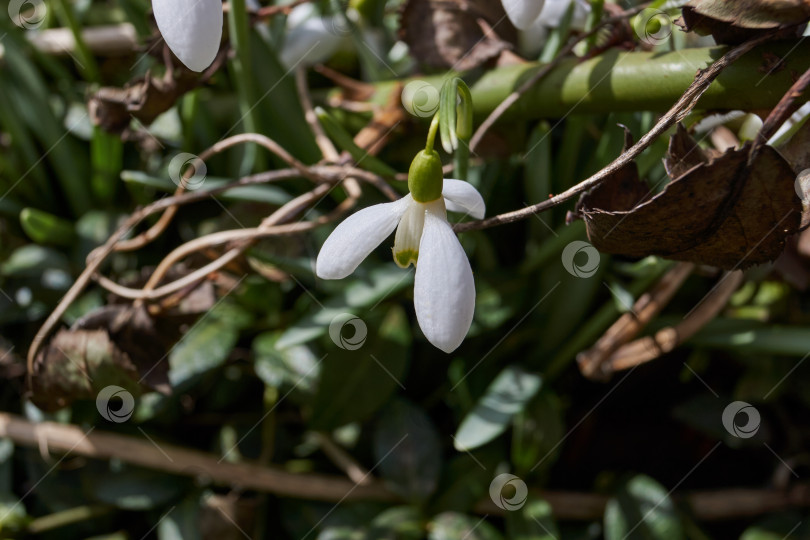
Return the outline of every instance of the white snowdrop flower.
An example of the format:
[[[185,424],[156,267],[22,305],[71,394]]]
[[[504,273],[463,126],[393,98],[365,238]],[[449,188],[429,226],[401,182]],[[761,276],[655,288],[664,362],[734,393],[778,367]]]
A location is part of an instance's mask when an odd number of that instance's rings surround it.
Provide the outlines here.
[[[549,29],[558,27],[571,3],[575,4],[570,27],[580,30],[584,29],[591,8],[587,0],[546,0],[534,1],[502,0],[506,12],[510,19],[518,30],[518,40],[519,50],[526,56],[536,56],[540,52],[548,37]],[[514,4],[524,4],[528,5],[523,10],[525,14],[516,23],[509,10],[515,10]]]
[[[394,202],[375,205],[358,211],[340,224],[323,244],[316,263],[316,274],[322,279],[341,279],[351,274],[368,255],[396,229],[393,251],[394,261],[404,269],[412,263],[416,266],[414,286],[414,304],[418,322],[427,339],[436,347],[447,353],[456,349],[464,339],[472,322],[475,305],[475,289],[472,271],[464,250],[447,220],[446,211],[462,212],[479,219],[485,216],[485,203],[477,190],[464,180],[442,179],[441,162],[435,150],[425,150],[418,153],[409,171],[409,186],[411,193]]]
[[[310,4],[302,4],[292,9],[287,19],[287,30],[280,56],[281,64],[290,69],[298,65],[310,65],[325,61],[335,54],[345,44],[349,42],[348,27],[342,16],[318,17],[315,7]],[[346,15],[351,14],[353,10],[349,10]]]
[[[183,64],[193,71],[200,72],[207,68],[214,60],[220,47],[223,25],[222,0],[153,0],[152,5],[158,27],[164,39],[171,50]]]

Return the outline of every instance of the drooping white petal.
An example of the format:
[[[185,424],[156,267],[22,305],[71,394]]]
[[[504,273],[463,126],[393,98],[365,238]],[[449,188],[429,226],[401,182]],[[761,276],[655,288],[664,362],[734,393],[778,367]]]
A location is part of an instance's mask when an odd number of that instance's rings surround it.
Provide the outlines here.
[[[449,354],[458,347],[466,336],[472,321],[475,305],[475,290],[472,272],[468,259],[458,239],[446,219],[441,198],[438,202],[428,204],[415,277],[414,292],[414,305],[420,327],[427,338],[433,345]]]
[[[341,46],[346,40],[348,36],[345,30],[345,24],[335,17],[324,18],[316,17],[307,19],[288,30],[280,56],[281,63],[289,69],[299,65],[305,66],[322,62],[330,58]]]
[[[413,200],[406,210],[396,230],[395,241],[393,251],[394,260],[399,267],[406,268],[412,263],[416,264],[418,259],[419,250],[425,218],[426,205]]]
[[[547,41],[549,33],[549,28],[543,22],[542,18],[538,17],[538,19],[529,27],[518,32],[518,51],[524,58],[535,58],[540,55]]]
[[[393,232],[409,204],[413,204],[413,200],[409,194],[398,201],[370,206],[357,212],[342,222],[327,239],[320,251],[316,263],[316,275],[323,279],[341,279],[351,274],[374,249]]]
[[[443,183],[442,195],[446,200],[447,210],[467,214],[477,219],[483,219],[486,209],[484,200],[478,191],[469,183],[463,180],[449,179],[445,179]]]
[[[514,26],[519,29],[525,29],[532,25],[539,16],[544,4],[544,0],[502,0],[503,7],[507,15]]]
[[[591,10],[590,4],[585,0],[546,0],[538,18],[546,27],[555,28],[559,26],[564,15],[573,1],[574,9],[571,23],[571,27],[577,29],[583,30]]]
[[[223,19],[222,4],[221,0],[153,0],[152,4],[155,17],[159,29],[168,46],[181,62],[193,71],[201,72],[212,63],[218,52],[222,35]]]

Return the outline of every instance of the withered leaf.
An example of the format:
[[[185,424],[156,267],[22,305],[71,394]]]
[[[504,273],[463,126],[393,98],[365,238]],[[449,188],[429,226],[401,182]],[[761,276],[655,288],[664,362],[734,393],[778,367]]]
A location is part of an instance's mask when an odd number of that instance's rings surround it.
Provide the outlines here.
[[[806,0],[691,0],[683,7],[683,18],[677,22],[686,30],[705,35],[712,34],[718,43],[736,44],[772,31],[778,28],[792,27],[805,22],[810,18],[810,1]],[[794,30],[791,34],[798,35]]]
[[[461,71],[472,69],[498,57],[502,51],[512,48],[508,41],[515,41],[514,29],[506,24],[497,24],[506,18],[501,3],[484,0],[408,0],[401,10],[400,37],[409,46],[411,53],[419,63],[427,67],[443,69],[451,68]],[[484,32],[478,19],[489,25],[497,25],[497,31],[502,37],[498,37],[495,32]]]
[[[102,329],[90,330],[74,330],[62,329],[54,337],[38,354],[34,367],[31,398],[34,404],[45,411],[52,411],[69,405],[76,399],[94,399],[99,391],[107,386],[114,385],[124,387],[135,395],[139,394],[137,381],[139,377],[137,370],[126,354],[112,341],[108,333]]]
[[[670,138],[668,150],[664,160],[665,170],[670,178],[678,178],[693,168],[709,161],[708,157],[704,151],[695,142],[688,134],[684,126],[680,122],[677,126],[675,135]]]
[[[213,63],[201,74],[192,71],[178,63],[171,66],[161,78],[153,77],[149,71],[145,76],[134,79],[121,88],[113,87],[102,87],[88,99],[88,109],[91,121],[110,133],[121,133],[125,131],[133,118],[146,125],[150,124],[159,116],[174,106],[177,100],[186,93],[206,83],[223,64],[227,57],[228,47],[222,47]]]
[[[580,215],[583,209],[582,204],[586,202],[592,207],[599,208],[633,208],[641,203],[650,196],[650,192],[646,185],[640,180],[637,167],[635,162],[631,162],[614,172],[610,179],[589,191],[587,199],[583,196],[578,203],[575,215]],[[624,130],[625,139],[623,151],[625,151],[633,145],[632,134],[626,126],[620,125]]]
[[[583,195],[578,205],[580,214],[585,220],[590,241],[600,251],[634,257],[657,255],[671,259],[710,265],[725,269],[741,269],[776,259],[783,250],[786,238],[799,230],[801,224],[802,204],[794,189],[795,174],[785,159],[772,147],[763,147],[750,168],[747,164],[749,146],[727,152],[703,162],[696,144],[681,129],[669,146],[675,153],[668,157],[667,170],[679,173],[662,192],[645,201],[611,194],[620,190],[632,189],[636,195],[647,187],[635,178],[636,186],[629,188],[627,174],[611,178],[594,190]]]
[[[99,391],[108,385],[122,386],[137,396],[145,390],[157,390],[165,393],[169,392],[166,338],[156,328],[154,322],[143,306],[111,305],[94,311],[78,321],[71,329],[61,329],[37,355],[31,379],[32,401],[43,410],[55,410],[66,406],[78,399],[94,399]]]
[[[691,10],[701,15],[736,25],[741,28],[762,29],[767,29],[798,24],[807,21],[810,17],[810,0],[691,0],[686,4]]]

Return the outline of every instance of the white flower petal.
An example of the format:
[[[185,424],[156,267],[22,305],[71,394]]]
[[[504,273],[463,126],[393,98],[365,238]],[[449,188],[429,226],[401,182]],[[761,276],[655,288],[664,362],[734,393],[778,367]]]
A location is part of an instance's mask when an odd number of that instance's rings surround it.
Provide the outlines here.
[[[503,7],[507,15],[514,26],[519,29],[523,29],[527,28],[533,24],[540,14],[543,8],[544,0],[502,0]]]
[[[468,214],[477,219],[483,219],[486,209],[484,200],[478,191],[469,183],[465,181],[452,179],[445,179],[443,185],[442,194],[447,203],[447,210],[450,211]]]
[[[212,63],[218,52],[222,35],[223,19],[222,4],[221,0],[153,0],[152,6],[158,27],[168,46],[181,62],[193,71],[201,72]]]
[[[299,65],[307,66],[328,60],[342,45],[347,37],[342,32],[341,22],[334,18],[315,18],[307,19],[288,30],[280,56],[281,63],[289,69]]]
[[[475,289],[472,272],[468,259],[457,237],[446,220],[440,199],[437,203],[430,203],[427,210],[415,277],[414,294],[414,305],[420,327],[427,338],[433,345],[447,353],[451,352],[459,346],[467,334],[473,318],[475,303]]]
[[[397,201],[371,206],[360,210],[343,221],[326,240],[319,253],[316,263],[316,275],[323,279],[341,279],[351,274],[374,249],[393,232],[409,204],[413,203],[412,198],[408,195]]]
[[[572,28],[583,30],[591,10],[590,5],[586,0],[546,0],[538,18],[544,25],[551,28],[555,28],[559,26],[565,13],[573,1],[574,5],[574,10],[571,23]]]
[[[409,204],[396,230],[395,241],[393,251],[394,260],[399,267],[406,268],[412,263],[416,264],[418,259],[419,250],[424,224],[426,208],[425,204],[414,201]]]
[[[532,25],[525,29],[518,32],[518,52],[526,58],[534,57],[538,57],[541,53],[547,41],[549,32],[549,28],[544,24],[542,19],[539,17]]]

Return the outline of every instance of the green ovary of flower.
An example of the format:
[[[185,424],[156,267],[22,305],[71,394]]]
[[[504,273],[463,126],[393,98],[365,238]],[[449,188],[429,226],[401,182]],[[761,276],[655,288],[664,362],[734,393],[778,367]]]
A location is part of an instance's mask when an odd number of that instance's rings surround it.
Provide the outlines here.
[[[441,159],[436,151],[431,149],[426,149],[419,152],[415,157],[409,169],[408,180],[408,186],[412,196],[415,201],[423,203],[431,202],[439,199],[442,195],[443,180]]]

